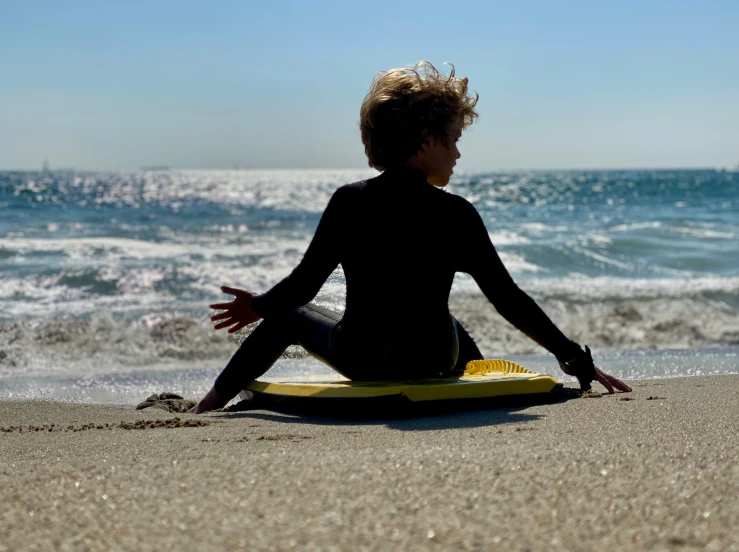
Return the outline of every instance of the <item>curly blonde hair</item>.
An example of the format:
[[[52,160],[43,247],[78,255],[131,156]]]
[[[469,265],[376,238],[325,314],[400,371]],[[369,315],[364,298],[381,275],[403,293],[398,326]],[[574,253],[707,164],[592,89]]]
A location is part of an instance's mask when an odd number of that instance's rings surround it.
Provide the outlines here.
[[[461,116],[463,129],[468,127],[478,115],[475,109],[479,96],[468,95],[468,78],[456,78],[453,63],[448,76],[443,75],[430,62],[420,61],[412,68],[400,68],[379,72],[373,81],[370,90],[363,100],[360,112],[360,130],[369,166],[381,171],[404,163],[418,151],[426,138],[433,137],[448,145],[449,125]]]

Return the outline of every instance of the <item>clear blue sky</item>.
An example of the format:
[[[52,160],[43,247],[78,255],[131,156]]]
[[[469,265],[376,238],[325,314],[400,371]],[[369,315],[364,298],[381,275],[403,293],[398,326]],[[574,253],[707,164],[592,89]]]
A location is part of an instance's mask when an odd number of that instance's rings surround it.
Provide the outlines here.
[[[39,169],[46,158],[51,166],[90,169],[133,169],[148,165],[167,165],[177,168],[347,168],[367,166],[358,131],[358,109],[376,71],[427,60],[439,66],[450,60],[480,96],[480,117],[460,141],[460,169],[579,168],[733,166],[739,163],[739,1],[728,1],[476,1],[208,1],[73,1],[0,0],[0,169]]]

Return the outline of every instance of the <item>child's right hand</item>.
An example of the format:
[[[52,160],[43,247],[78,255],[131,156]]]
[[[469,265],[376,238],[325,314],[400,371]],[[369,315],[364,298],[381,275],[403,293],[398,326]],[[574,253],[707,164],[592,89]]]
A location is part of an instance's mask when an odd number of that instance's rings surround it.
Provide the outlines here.
[[[259,320],[261,318],[251,309],[251,299],[255,295],[247,291],[225,286],[221,286],[221,290],[225,293],[236,296],[234,300],[228,303],[211,304],[209,308],[226,311],[210,317],[213,322],[224,320],[214,326],[215,331],[231,326],[227,333],[233,333],[250,324]]]

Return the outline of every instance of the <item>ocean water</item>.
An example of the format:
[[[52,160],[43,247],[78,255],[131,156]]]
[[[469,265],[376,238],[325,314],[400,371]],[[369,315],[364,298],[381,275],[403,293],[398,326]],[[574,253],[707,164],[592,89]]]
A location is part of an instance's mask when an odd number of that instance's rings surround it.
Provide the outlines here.
[[[0,398],[48,397],[86,401],[135,403],[154,391],[173,390],[192,396],[204,392],[243,338],[212,331],[207,304],[224,299],[218,288],[222,283],[262,293],[287,274],[301,259],[329,197],[338,186],[376,175],[370,170],[65,172],[0,172]],[[447,190],[471,200],[485,220],[490,236],[519,286],[533,296],[568,336],[591,347],[601,367],[619,376],[634,378],[739,372],[739,173],[706,170],[684,171],[615,171],[464,173],[455,175]],[[458,274],[451,294],[450,308],[474,336],[487,358],[506,357],[546,373],[559,374],[553,359],[499,316],[467,275]],[[292,347],[267,376],[330,373],[329,369]],[[337,311],[343,310],[344,277],[338,268],[320,291],[315,301]]]

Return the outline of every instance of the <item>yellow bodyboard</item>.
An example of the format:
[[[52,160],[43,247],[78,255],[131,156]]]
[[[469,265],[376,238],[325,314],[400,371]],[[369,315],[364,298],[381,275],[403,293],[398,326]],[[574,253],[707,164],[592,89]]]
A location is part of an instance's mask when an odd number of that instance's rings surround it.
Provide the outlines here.
[[[560,384],[554,377],[533,372],[510,361],[497,359],[473,361],[467,364],[464,374],[458,378],[431,379],[399,381],[355,382],[347,380],[327,381],[306,381],[306,377],[274,382],[255,380],[247,389],[258,395],[289,398],[354,399],[402,396],[413,402],[486,398],[550,393]]]

